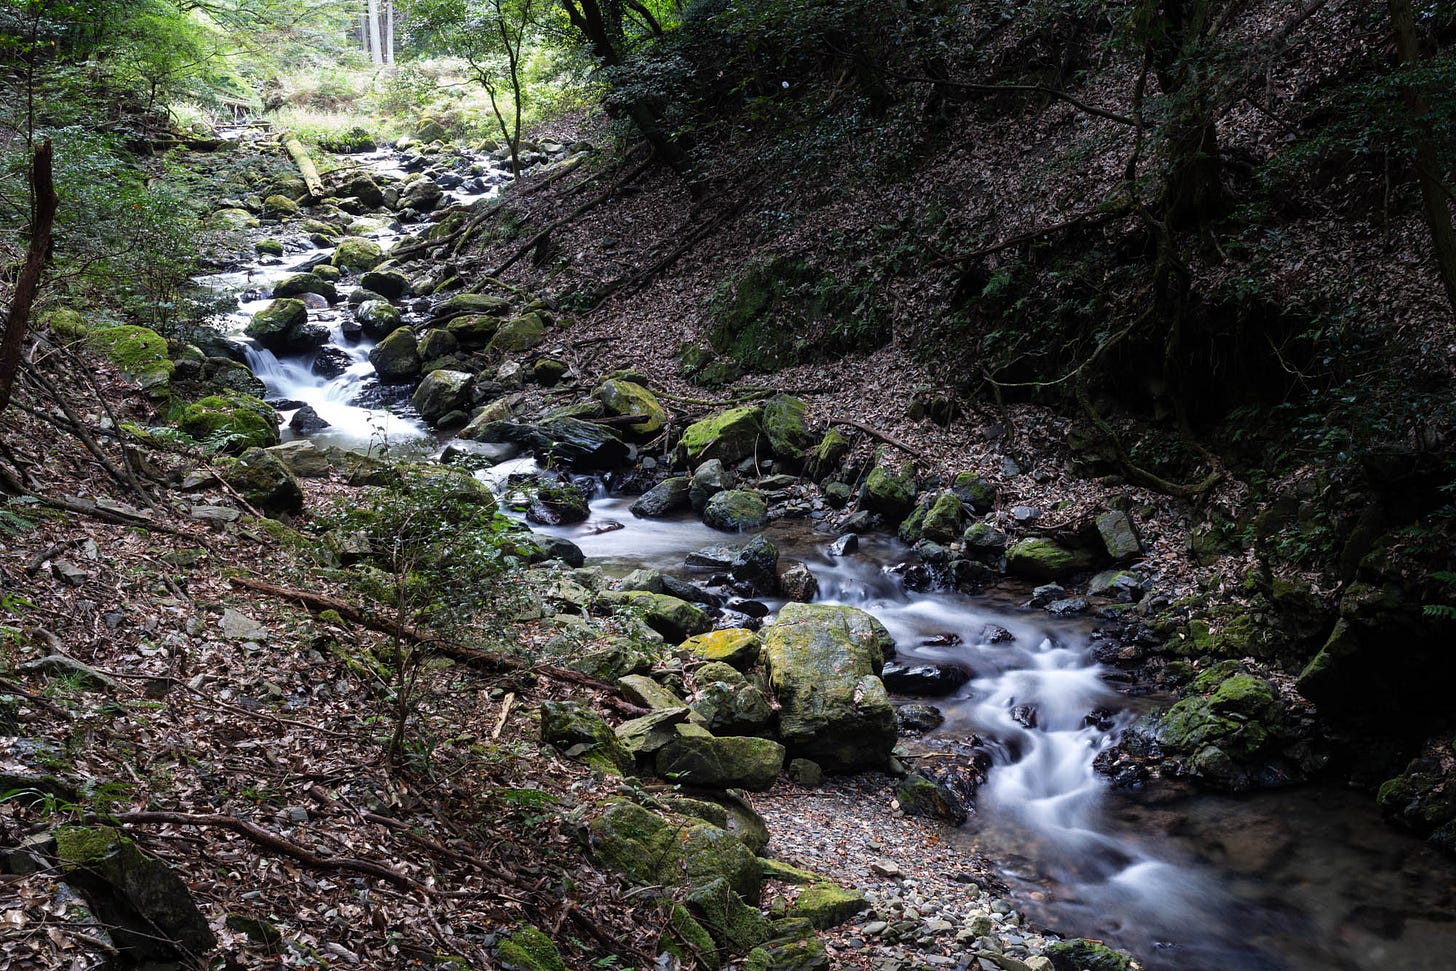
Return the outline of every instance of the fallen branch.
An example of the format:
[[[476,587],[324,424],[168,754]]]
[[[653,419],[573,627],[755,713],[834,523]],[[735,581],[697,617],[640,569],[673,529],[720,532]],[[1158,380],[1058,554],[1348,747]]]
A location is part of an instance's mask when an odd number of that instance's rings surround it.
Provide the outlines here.
[[[112,524],[138,527],[196,540],[197,535],[154,520],[147,516],[99,506],[87,500],[64,498],[59,499],[45,496],[36,496],[36,500],[42,505],[47,507],[85,515]]]
[[[362,859],[321,857],[299,845],[252,823],[234,816],[221,814],[194,814],[158,811],[124,813],[108,817],[95,817],[94,822],[112,821],[125,825],[170,825],[225,829],[242,835],[251,842],[298,861],[308,868],[325,872],[352,872],[381,879],[405,890],[432,896],[437,892],[411,877],[379,863]]]
[[[1081,213],[1065,221],[1031,230],[975,250],[943,257],[931,262],[931,267],[962,263],[987,256],[1015,246],[1041,238],[1084,226],[1095,227],[1115,220],[1129,214],[1126,206],[1112,210]]]
[[[841,425],[854,428],[870,436],[893,446],[913,457],[919,457],[919,451],[888,434],[872,427],[851,419],[839,417],[829,419],[829,425]]]
[[[294,133],[285,130],[280,136],[281,143],[298,168],[311,197],[317,200],[324,197],[323,183],[318,171],[307,149]]]

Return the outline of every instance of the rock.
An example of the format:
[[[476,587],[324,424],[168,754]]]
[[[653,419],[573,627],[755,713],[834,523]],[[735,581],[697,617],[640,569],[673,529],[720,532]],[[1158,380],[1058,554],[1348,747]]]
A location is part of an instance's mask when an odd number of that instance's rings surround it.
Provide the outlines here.
[[[611,469],[624,463],[630,455],[629,447],[607,428],[573,418],[553,418],[536,427],[535,444],[543,456],[572,468],[583,470],[596,470]]]
[[[657,752],[656,765],[658,774],[673,781],[695,786],[743,788],[752,791],[762,791],[771,787],[783,766],[785,748],[773,740],[751,737],[712,737],[690,736],[676,738]]]
[[[690,706],[703,720],[709,731],[718,736],[761,735],[773,720],[773,710],[767,698],[759,688],[750,684],[713,681],[704,684],[700,681],[701,686],[690,701]]]
[[[836,429],[831,428],[825,432],[820,442],[805,454],[805,466],[810,475],[821,480],[836,473],[852,450],[852,446],[848,439]]]
[[[278,457],[262,448],[251,447],[222,471],[222,477],[229,486],[241,494],[248,503],[266,515],[274,517],[301,511],[304,504],[304,494],[292,472]]]
[[[1100,942],[1080,939],[1050,942],[1044,949],[1044,955],[1051,960],[1057,971],[1127,971],[1132,965],[1130,958]]]
[[[439,369],[431,372],[420,382],[411,399],[412,405],[426,422],[434,425],[444,415],[465,409],[471,402],[473,376],[467,372]]]
[[[780,593],[788,600],[806,603],[811,602],[818,596],[819,590],[818,580],[807,565],[800,561],[795,561],[778,577]]]
[[[438,208],[444,197],[443,188],[434,180],[424,176],[410,180],[403,188],[396,208],[400,210],[411,209],[419,213],[432,212]]]
[[[900,705],[896,710],[897,721],[901,730],[908,732],[927,732],[939,727],[945,720],[944,714],[933,705],[918,703]]]
[[[235,522],[241,518],[241,513],[233,507],[203,504],[188,506],[187,514],[190,518],[202,522],[214,524],[223,524]]]
[[[893,660],[885,663],[881,675],[881,679],[886,689],[897,694],[925,697],[943,697],[951,694],[970,680],[971,672],[959,667],[926,663],[903,664]]]
[[[632,503],[630,510],[635,516],[646,518],[655,518],[686,509],[690,506],[689,495],[689,479],[683,475],[666,479],[654,486]]]
[[[151,328],[132,325],[93,328],[85,331],[86,343],[115,363],[146,391],[165,395],[177,365],[169,358],[167,340]]]
[[[366,289],[379,294],[389,300],[400,300],[410,292],[410,285],[407,277],[401,271],[390,269],[373,269],[361,275],[360,284]]]
[[[388,384],[408,383],[419,376],[422,362],[418,353],[418,343],[413,331],[408,326],[401,326],[392,332],[369,351],[369,361],[374,367],[381,383]]]
[[[909,815],[940,819],[957,827],[966,821],[969,810],[967,795],[922,773],[913,773],[900,781],[896,786],[895,795],[901,809]]]
[[[508,314],[511,308],[510,300],[497,296],[474,293],[461,293],[450,296],[435,309],[436,316],[441,317],[453,314],[462,313],[500,318]]]
[[[183,960],[210,952],[217,945],[212,931],[180,876],[164,862],[142,851],[131,839],[108,827],[63,826],[56,830],[56,855],[61,877],[83,893],[92,911],[106,928],[111,941],[129,963]]]
[[[1087,612],[1091,606],[1090,602],[1084,597],[1073,597],[1055,600],[1047,604],[1044,608],[1047,613],[1061,617],[1078,615]]]
[[[665,686],[645,675],[627,675],[617,681],[625,699],[636,705],[654,710],[673,710],[687,707],[686,702]]]
[[[859,547],[859,537],[853,533],[848,533],[839,537],[829,546],[828,551],[831,556],[840,557],[857,552]]]
[[[281,460],[296,477],[305,478],[327,478],[332,470],[332,465],[326,452],[310,441],[302,440],[294,440],[268,449],[269,453]]]
[[[627,774],[634,768],[634,761],[615,733],[596,713],[573,702],[545,701],[541,707],[541,740],[559,749],[570,757],[577,758],[602,771],[611,774]]]
[[[207,217],[207,223],[212,227],[225,230],[244,230],[258,228],[260,224],[258,219],[246,210],[239,208],[223,208],[214,211]]]
[[[750,630],[729,628],[693,636],[683,641],[680,646],[682,650],[709,661],[724,662],[741,671],[748,669],[757,663],[762,646],[757,634]]]
[[[266,197],[263,202],[263,211],[265,216],[281,219],[299,216],[301,210],[297,202],[293,199],[281,194],[274,194]]]
[[[767,506],[763,499],[753,490],[728,489],[715,494],[703,509],[703,522],[714,529],[732,532],[740,532],[761,527],[767,520]]]
[[[62,559],[51,562],[51,573],[55,578],[68,586],[77,587],[82,586],[88,578],[88,573],[70,561]]]
[[[806,451],[815,445],[815,437],[808,431],[805,421],[806,404],[803,400],[786,394],[776,394],[764,403],[761,421],[764,433],[775,456],[787,461],[796,467],[802,462]]]
[[[778,549],[763,534],[756,536],[738,550],[730,567],[731,574],[734,579],[750,585],[756,592],[769,595],[778,591],[777,577]]]
[[[289,421],[289,428],[293,431],[300,434],[309,434],[330,427],[330,423],[321,417],[311,405],[304,405],[297,410]]]
[[[716,545],[699,549],[686,554],[684,561],[687,566],[724,570],[729,569],[738,551],[730,546]]]
[[[500,940],[496,949],[496,958],[507,971],[567,971],[567,967],[549,937],[534,927],[526,926],[512,931]]]
[[[220,445],[223,452],[237,453],[250,448],[275,446],[280,442],[277,413],[269,406],[253,396],[232,392],[224,392],[206,397],[184,407],[177,426],[185,433],[200,442]]]
[[[886,859],[880,859],[870,862],[870,870],[877,875],[887,879],[902,879],[905,875],[902,869],[894,861]]]
[[[558,560],[573,568],[578,568],[583,566],[585,562],[585,556],[582,550],[573,542],[563,537],[537,534],[533,536],[533,541],[541,551],[543,560]]]
[[[489,343],[488,350],[503,353],[524,351],[538,346],[544,338],[547,326],[545,320],[539,312],[531,312],[504,322],[499,325]]]
[[[244,332],[263,346],[278,353],[295,353],[326,343],[328,334],[327,327],[309,327],[307,308],[302,301],[290,297],[273,301],[253,316]]]
[[[957,474],[952,486],[952,492],[974,511],[978,513],[985,513],[995,508],[997,497],[997,489],[993,483],[981,476],[967,472]]]
[[[390,334],[401,326],[402,318],[397,308],[383,300],[366,300],[357,305],[354,315],[365,335],[375,338]]]
[[[1142,547],[1130,517],[1120,510],[1113,510],[1097,518],[1096,527],[1108,554],[1113,562],[1121,562],[1135,558],[1142,553]]]
[[[639,441],[646,441],[658,435],[667,424],[668,414],[655,395],[640,384],[625,380],[606,380],[596,390],[594,394],[611,416],[629,416],[637,418],[637,422],[624,427],[623,432],[626,437]]]
[[[726,952],[741,952],[765,941],[770,933],[768,922],[756,908],[747,905],[740,894],[733,891],[725,880],[719,879],[700,886],[688,894],[684,902]]]
[[[907,467],[897,472],[886,464],[881,452],[866,480],[862,500],[865,509],[883,516],[889,521],[898,523],[914,508],[915,490],[915,477],[913,468]]]
[[[86,690],[113,694],[120,690],[120,683],[98,669],[63,654],[52,654],[20,663],[16,669],[27,674],[40,674],[55,678],[65,679]]]
[[[947,543],[959,537],[962,531],[963,509],[961,500],[951,492],[938,497],[926,513],[921,530],[923,538],[942,543]]]
[[[587,494],[578,487],[567,482],[541,483],[527,513],[527,519],[531,522],[544,525],[558,525],[582,522],[589,518],[590,513]]]
[[[730,472],[726,470],[722,462],[716,459],[710,459],[697,466],[690,480],[689,491],[690,505],[694,512],[702,514],[713,497],[726,490],[732,489],[736,482],[736,477]]]
[[[685,460],[694,465],[716,458],[728,467],[755,455],[762,433],[762,409],[754,406],[743,406],[719,413],[688,426],[684,431],[678,447]]]
[[[1007,551],[1007,571],[1013,575],[1037,581],[1048,581],[1058,579],[1091,568],[1093,564],[1092,557],[1084,551],[1066,547],[1053,540],[1045,538],[1027,538],[1018,542]]]
[[[667,819],[628,801],[617,801],[587,826],[592,853],[598,862],[627,876],[636,884],[702,887],[721,880],[744,901],[758,902],[763,879],[755,855],[735,836],[707,823],[687,823]]]
[[[361,237],[351,236],[339,240],[331,262],[337,268],[358,272],[372,270],[385,260],[383,251],[377,243]]]
[[[1100,572],[1089,581],[1087,596],[1111,598],[1121,603],[1129,603],[1141,600],[1146,591],[1145,580],[1143,576],[1133,571],[1112,569]]]
[[[790,916],[807,919],[814,928],[822,930],[834,927],[847,921],[870,907],[869,901],[859,891],[847,890],[827,881],[818,881],[803,890],[788,911]]]
[[[802,758],[794,758],[788,765],[788,774],[791,779],[802,786],[813,788],[821,784],[823,777],[823,771],[819,764],[811,760]]]
[[[886,763],[896,738],[895,712],[877,675],[887,653],[893,652],[893,642],[882,624],[867,613],[848,606],[789,603],[782,608],[778,620],[762,632],[770,683],[781,706],[780,737],[794,756],[811,758],[833,771],[880,767]]]
[[[962,536],[963,547],[969,555],[985,558],[999,558],[1004,552],[1008,544],[1008,536],[984,521],[969,525]]]
[[[269,638],[269,631],[263,624],[248,616],[231,608],[226,608],[217,625],[224,637],[231,640],[243,641],[266,642]]]
[[[312,273],[299,273],[284,278],[274,285],[273,294],[275,298],[297,297],[303,294],[314,294],[324,297],[330,304],[335,302],[340,298],[335,284]]]
[[[623,603],[640,614],[643,621],[670,642],[680,642],[691,636],[708,632],[712,626],[712,621],[705,612],[692,604],[671,596],[641,592],[627,592],[619,595]]]
[[[663,708],[654,710],[649,714],[624,722],[615,729],[616,735],[628,752],[635,756],[652,756],[669,742],[679,738],[676,726],[686,722],[692,712],[687,706],[676,708]]]

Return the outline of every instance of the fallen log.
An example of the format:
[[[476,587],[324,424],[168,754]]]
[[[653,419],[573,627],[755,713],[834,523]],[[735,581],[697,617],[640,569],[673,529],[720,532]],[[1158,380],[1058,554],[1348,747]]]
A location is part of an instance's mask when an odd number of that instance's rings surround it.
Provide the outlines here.
[[[324,194],[322,179],[307,149],[294,133],[285,130],[280,137],[281,143],[298,168],[311,197],[315,200],[323,199]]]

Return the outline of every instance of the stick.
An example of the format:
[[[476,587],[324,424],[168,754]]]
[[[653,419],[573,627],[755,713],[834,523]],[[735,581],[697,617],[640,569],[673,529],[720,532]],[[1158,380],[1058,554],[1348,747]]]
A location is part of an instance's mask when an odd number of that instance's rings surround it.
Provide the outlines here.
[[[516,696],[514,692],[508,692],[505,697],[501,713],[499,718],[491,734],[492,740],[498,739],[505,724]]]
[[[913,457],[918,457],[918,451],[905,443],[881,431],[857,421],[845,418],[830,418],[829,425],[842,425],[854,428],[877,439],[893,446]]]

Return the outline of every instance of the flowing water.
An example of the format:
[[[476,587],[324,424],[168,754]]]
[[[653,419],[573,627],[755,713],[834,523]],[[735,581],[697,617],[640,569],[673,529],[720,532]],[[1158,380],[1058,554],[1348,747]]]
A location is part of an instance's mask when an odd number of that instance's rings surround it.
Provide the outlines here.
[[[909,592],[891,567],[911,556],[895,539],[864,539],[854,555],[832,557],[829,536],[802,522],[774,523],[768,532],[784,554],[807,562],[820,582],[820,600],[865,608],[887,625],[902,656],[967,668],[973,677],[950,697],[936,701],[947,719],[935,734],[951,738],[979,737],[994,759],[971,819],[955,835],[967,850],[997,860],[1030,916],[1053,929],[1104,939],[1131,949],[1150,970],[1202,971],[1347,968],[1362,971],[1432,971],[1456,967],[1456,868],[1420,842],[1384,827],[1367,795],[1313,788],[1235,798],[1183,792],[1113,793],[1093,769],[1093,760],[1137,714],[1134,701],[1113,690],[1092,655],[1089,624],[1019,608],[1011,597]],[[333,427],[309,437],[357,449],[413,443],[424,453],[437,443],[405,406],[382,399],[367,358],[370,341],[345,342],[340,327],[346,307],[311,309],[312,319],[326,321],[352,363],[339,377],[322,378],[311,370],[317,352],[281,359],[245,340],[248,361],[276,398],[311,404]],[[682,559],[688,551],[725,542],[725,536],[690,518],[638,520],[629,513],[629,499],[598,495],[588,523],[546,530],[573,540],[594,563],[618,574],[644,566],[690,577]],[[275,281],[331,255],[320,250],[206,280],[241,299],[228,324],[238,336]],[[533,466],[525,458],[491,470],[494,483]],[[398,227],[375,234],[385,247],[402,237]],[[382,152],[372,163],[387,170],[395,157]]]

